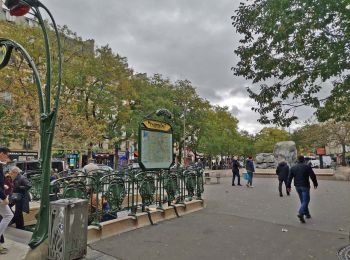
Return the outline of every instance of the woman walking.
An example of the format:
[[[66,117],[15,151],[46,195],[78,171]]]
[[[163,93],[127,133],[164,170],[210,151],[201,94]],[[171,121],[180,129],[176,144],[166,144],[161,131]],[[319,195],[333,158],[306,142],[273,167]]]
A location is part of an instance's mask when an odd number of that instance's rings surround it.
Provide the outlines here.
[[[246,186],[251,188],[255,187],[252,184],[253,174],[255,171],[254,164],[252,158],[252,156],[249,156],[246,162],[246,169],[248,176],[248,180]]]
[[[10,171],[10,175],[13,181],[13,191],[10,197],[11,208],[14,204],[15,206],[15,210],[14,217],[12,221],[16,224],[16,228],[19,229],[24,229],[23,211],[24,212],[29,213],[29,200],[30,202],[29,192],[28,192],[31,187],[31,185],[28,179],[20,174],[21,170],[17,167],[15,165]]]

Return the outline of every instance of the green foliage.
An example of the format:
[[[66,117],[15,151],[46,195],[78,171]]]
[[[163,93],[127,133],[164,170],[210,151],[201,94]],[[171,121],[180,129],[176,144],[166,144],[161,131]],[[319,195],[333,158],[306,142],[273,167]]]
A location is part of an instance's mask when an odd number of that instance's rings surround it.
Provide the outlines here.
[[[210,156],[223,155],[233,155],[239,152],[238,144],[239,136],[237,129],[238,120],[231,115],[226,107],[214,107],[210,110],[209,110],[205,121],[202,122],[203,126],[200,133],[198,142],[198,150]]]
[[[329,135],[327,127],[326,129],[323,125],[314,123],[312,124],[308,124],[294,131],[291,137],[292,139],[296,144],[299,153],[302,154],[310,154],[315,153],[316,149],[320,147],[325,147],[328,141],[328,135]]]
[[[289,140],[289,136],[287,131],[276,128],[271,128],[265,127],[267,128],[264,128],[257,134],[255,144],[255,149],[257,153],[272,153],[275,145],[278,142],[285,141]]]
[[[331,147],[341,147],[343,161],[343,165],[346,165],[345,160],[346,146],[350,145],[350,122],[341,122],[334,120],[328,120],[328,121],[321,123],[308,124],[298,129],[294,132],[292,136],[292,140],[296,142],[299,153],[304,154],[315,153],[317,148],[326,146]]]
[[[318,112],[319,117],[323,120],[333,117],[349,120],[349,82],[348,65],[350,33],[348,25],[350,21],[348,5],[349,1],[335,1],[331,0],[315,1],[302,0],[294,1],[268,0],[257,0],[242,2],[232,19],[234,28],[243,36],[240,41],[240,45],[235,52],[240,59],[234,70],[235,75],[242,76],[256,84],[260,84],[260,88],[257,92],[252,88],[248,88],[249,95],[259,104],[254,110],[260,113],[260,122],[277,124],[283,126],[289,126],[297,117],[293,114],[296,108],[302,106],[322,107]],[[334,81],[334,88],[329,97],[320,101],[317,95],[326,81]],[[323,107],[322,102],[328,100]],[[331,111],[328,115],[326,111]]]
[[[58,114],[54,146],[60,149],[89,149],[91,144],[98,144],[107,139],[117,147],[124,140],[137,140],[138,128],[140,123],[144,117],[160,108],[166,108],[172,113],[173,119],[167,121],[173,126],[174,134],[174,140],[180,153],[180,159],[184,147],[191,149],[196,154],[202,154],[212,156],[221,155],[252,154],[254,147],[252,137],[247,134],[240,134],[237,130],[238,120],[229,113],[227,107],[222,108],[210,105],[208,101],[200,97],[195,88],[189,80],[180,80],[172,82],[158,73],[150,77],[145,74],[134,73],[129,67],[126,58],[114,53],[112,49],[108,46],[95,47],[92,40],[84,41],[67,27],[63,26],[59,30],[61,36],[64,62],[63,71],[62,93],[60,97],[60,110]],[[2,135],[5,143],[20,138],[25,139],[28,131],[38,131],[38,104],[35,86],[32,81],[31,71],[19,55],[15,55],[11,65],[0,72],[1,87],[0,92],[8,92],[12,94],[14,102],[8,107],[0,107],[0,118],[4,125]],[[25,47],[38,65],[39,73],[43,75],[45,71],[45,63],[42,36],[38,27],[29,28],[7,23],[0,23],[0,30],[7,33],[3,36],[16,40]],[[21,125],[28,119],[32,124],[29,130]],[[57,58],[57,50],[53,49],[52,60]],[[54,66],[53,76],[58,68]]]

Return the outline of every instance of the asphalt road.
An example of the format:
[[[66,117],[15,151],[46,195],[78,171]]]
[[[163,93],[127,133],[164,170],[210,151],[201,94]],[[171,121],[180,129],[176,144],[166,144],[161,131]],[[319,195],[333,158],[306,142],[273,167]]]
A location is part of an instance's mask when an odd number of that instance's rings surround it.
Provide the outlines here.
[[[206,202],[206,208],[200,211],[174,219],[106,239],[93,244],[91,248],[111,256],[111,259],[131,260],[135,259],[151,260],[164,259],[168,260],[195,259],[207,260],[236,259],[318,259],[323,260],[338,259],[337,254],[339,249],[349,244],[350,216],[350,183],[343,181],[319,181],[319,188],[311,192],[310,214],[314,217],[305,224],[299,223],[296,216],[299,203],[297,195],[293,189],[291,196],[278,197],[276,178],[257,178],[253,180],[255,188],[239,187],[232,187],[230,178],[222,178],[220,185],[206,185],[204,197]]]

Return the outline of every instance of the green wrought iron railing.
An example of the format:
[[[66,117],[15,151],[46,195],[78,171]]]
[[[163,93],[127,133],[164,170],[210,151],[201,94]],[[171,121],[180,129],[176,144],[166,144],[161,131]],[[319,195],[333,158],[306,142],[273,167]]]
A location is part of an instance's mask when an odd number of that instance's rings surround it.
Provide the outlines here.
[[[128,170],[118,171],[110,171],[98,170],[92,171],[87,174],[81,171],[67,172],[59,173],[59,178],[51,181],[50,188],[50,199],[55,200],[63,198],[81,198],[88,199],[89,207],[89,224],[97,225],[101,222],[117,218],[123,215],[129,215],[134,216],[139,212],[148,212],[152,207],[161,210],[166,206],[170,206],[174,207],[175,204],[182,204],[193,199],[201,199],[204,191],[203,184],[203,170],[194,168],[190,169],[178,169],[155,171]],[[30,179],[33,185],[30,191],[33,200],[40,200],[40,174],[35,175],[31,175]]]

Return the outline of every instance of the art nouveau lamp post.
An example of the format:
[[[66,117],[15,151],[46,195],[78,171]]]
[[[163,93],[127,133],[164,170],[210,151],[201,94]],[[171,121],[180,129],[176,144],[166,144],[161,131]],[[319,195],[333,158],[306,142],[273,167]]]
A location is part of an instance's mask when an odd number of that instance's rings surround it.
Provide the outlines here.
[[[37,223],[31,239],[29,243],[30,248],[34,248],[39,245],[47,238],[48,234],[49,208],[49,182],[51,163],[51,152],[55,126],[58,110],[62,76],[62,61],[60,41],[59,35],[56,24],[50,12],[42,3],[37,0],[6,0],[4,4],[9,9],[12,16],[22,16],[30,12],[36,17],[42,30],[43,34],[46,53],[46,72],[45,85],[41,82],[37,68],[32,59],[24,48],[20,44],[8,39],[0,38],[0,69],[4,68],[8,63],[13,51],[19,52],[25,59],[30,67],[33,71],[35,83],[37,87],[39,101],[40,121],[40,158],[42,166],[42,171],[41,182],[42,186],[41,197],[40,210],[37,215]],[[40,12],[41,8],[45,10],[51,19],[57,42],[58,54],[58,82],[53,100],[51,102],[51,57],[49,41],[47,30],[44,21]]]

